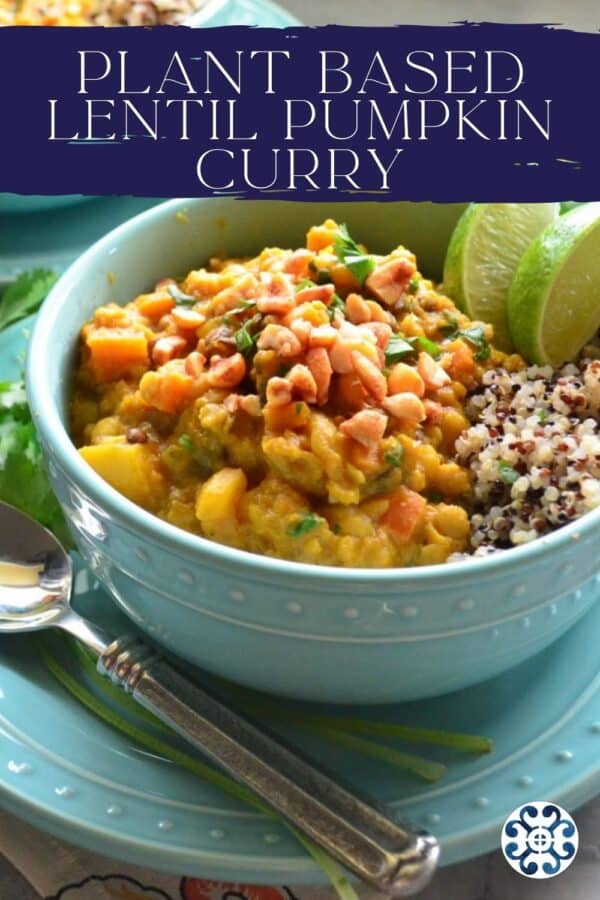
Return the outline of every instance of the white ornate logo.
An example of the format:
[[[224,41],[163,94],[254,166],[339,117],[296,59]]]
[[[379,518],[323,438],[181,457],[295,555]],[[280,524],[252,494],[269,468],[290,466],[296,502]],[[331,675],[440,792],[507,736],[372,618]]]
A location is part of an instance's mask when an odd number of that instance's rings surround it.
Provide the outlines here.
[[[509,816],[504,824],[502,831],[501,844],[503,853],[510,866],[520,874],[530,878],[545,879],[553,877],[565,871],[576,856],[579,841],[577,827],[572,817],[558,805],[543,801],[534,801],[515,809]]]

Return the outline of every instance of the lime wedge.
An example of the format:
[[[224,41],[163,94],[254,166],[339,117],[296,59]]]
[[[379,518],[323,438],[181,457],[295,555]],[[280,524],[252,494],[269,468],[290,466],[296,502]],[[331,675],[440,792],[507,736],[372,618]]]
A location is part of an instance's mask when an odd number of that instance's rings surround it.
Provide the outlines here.
[[[444,268],[444,291],[470,318],[491,324],[494,329],[494,344],[505,351],[512,349],[506,311],[508,291],[515,272],[522,256],[533,239],[560,215],[560,203],[519,204],[515,203],[479,203],[469,205],[459,220],[450,240]]]
[[[564,214],[537,237],[526,251],[517,270],[509,292],[508,313],[510,332],[516,348],[529,361],[542,364],[548,363],[556,367],[567,361],[574,360],[584,346],[600,328],[600,202],[583,204]]]

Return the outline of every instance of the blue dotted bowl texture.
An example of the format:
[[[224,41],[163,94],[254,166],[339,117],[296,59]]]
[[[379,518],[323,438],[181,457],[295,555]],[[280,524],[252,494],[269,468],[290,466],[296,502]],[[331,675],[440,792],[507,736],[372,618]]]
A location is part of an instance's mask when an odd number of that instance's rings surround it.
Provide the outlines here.
[[[191,663],[248,686],[301,699],[346,703],[382,703],[437,695],[483,681],[532,656],[564,633],[589,608],[598,592],[597,542],[600,531],[600,510],[536,542],[493,557],[419,569],[367,571],[318,567],[259,557],[210,542],[177,529],[132,504],[99,478],[76,453],[66,430],[69,391],[79,329],[98,305],[111,301],[126,302],[164,276],[182,274],[217,253],[250,254],[270,245],[301,246],[307,227],[329,216],[346,222],[352,234],[380,253],[402,242],[416,252],[423,273],[439,277],[449,235],[463,207],[459,205],[360,202],[321,204],[281,201],[244,201],[226,197],[203,200],[176,200],[157,206],[115,229],[81,256],[56,284],[34,325],[27,367],[28,392],[53,484],[83,557],[120,606],[152,639]]]

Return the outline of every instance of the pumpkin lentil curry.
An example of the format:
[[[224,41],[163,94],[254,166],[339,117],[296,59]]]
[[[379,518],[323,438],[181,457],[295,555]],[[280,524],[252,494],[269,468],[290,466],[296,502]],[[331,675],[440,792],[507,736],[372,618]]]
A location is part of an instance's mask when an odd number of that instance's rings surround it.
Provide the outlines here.
[[[470,426],[465,414],[466,397],[479,387],[486,370],[501,365],[510,372],[523,367],[520,357],[509,357],[490,347],[491,326],[471,322],[417,270],[415,256],[402,246],[385,256],[369,255],[342,227],[330,220],[309,230],[305,249],[265,249],[254,259],[212,259],[207,267],[189,273],[181,283],[167,278],[125,306],[103,305],[81,332],[81,355],[72,402],[72,434],[83,458],[111,485],[137,504],[180,528],[253,553],[316,564],[365,567],[393,567],[440,563],[469,546],[472,486],[468,466],[456,460],[455,441]]]

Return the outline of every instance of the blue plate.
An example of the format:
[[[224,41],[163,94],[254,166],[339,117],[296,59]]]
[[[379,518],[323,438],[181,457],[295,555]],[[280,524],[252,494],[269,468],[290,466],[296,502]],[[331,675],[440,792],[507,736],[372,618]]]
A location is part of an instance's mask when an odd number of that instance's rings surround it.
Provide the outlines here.
[[[0,805],[44,829],[107,856],[187,875],[253,883],[320,883],[324,877],[284,828],[234,801],[159,756],[150,754],[101,722],[63,690],[39,661],[31,638],[0,638]],[[527,800],[554,800],[571,810],[600,791],[600,661],[596,642],[600,627],[600,603],[595,606],[565,637],[536,657],[499,678],[442,698],[394,706],[350,710],[352,715],[413,725],[464,731],[493,737],[495,748],[491,755],[478,758],[427,749],[424,754],[449,762],[447,778],[433,786],[419,784],[396,769],[365,759],[291,729],[284,736],[361,790],[387,802],[439,836],[446,865],[498,848],[501,823],[511,810]],[[75,605],[108,627],[129,628],[87,570],[78,564]],[[15,326],[0,335],[0,379],[16,377],[22,365],[28,324]],[[65,658],[64,665],[72,670],[76,662]]]

